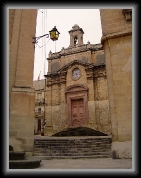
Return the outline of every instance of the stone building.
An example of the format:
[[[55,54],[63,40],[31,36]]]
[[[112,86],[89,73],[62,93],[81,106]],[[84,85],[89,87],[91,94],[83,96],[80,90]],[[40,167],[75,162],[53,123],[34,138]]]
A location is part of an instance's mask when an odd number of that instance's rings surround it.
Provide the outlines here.
[[[114,158],[132,158],[132,9],[102,9],[100,10],[102,29],[102,33],[101,44],[83,44],[83,29],[76,25],[75,24],[69,32],[70,36],[70,46],[66,49],[62,48],[60,52],[52,54],[51,51],[48,58],[48,72],[46,76],[47,80],[46,95],[47,100],[46,107],[47,121],[45,129],[45,135],[51,135],[67,128],[83,126],[94,129],[112,136],[112,149]]]
[[[46,108],[47,122],[45,128],[45,135],[51,135],[56,133],[67,128],[73,127],[77,127],[81,126],[95,129],[105,133],[109,135],[111,134],[111,124],[109,116],[109,106],[107,86],[107,81],[105,65],[104,52],[103,48],[101,44],[97,44],[93,45],[88,42],[88,44],[83,44],[83,29],[78,26],[79,25],[74,25],[69,32],[70,38],[70,46],[66,49],[62,48],[60,52],[54,54],[50,52],[48,60],[48,72],[46,76],[47,80],[46,93]]]
[[[35,89],[35,117],[34,130],[34,134],[41,134],[41,132],[43,133],[45,121],[46,121],[45,116],[45,90],[46,80],[44,79],[40,80],[37,80],[33,81],[33,86]]]
[[[98,130],[112,136],[112,144],[113,158],[132,158],[132,70],[132,9],[100,9],[102,32],[101,44],[83,44],[83,29],[76,25],[69,31],[70,37],[70,46],[66,49],[62,48],[60,52],[54,54],[50,53],[48,60],[48,68],[45,100],[47,99],[45,113],[47,117],[45,128],[45,135],[51,135],[69,127],[73,127],[84,126]],[[34,122],[35,94],[33,86],[34,51],[33,37],[35,37],[37,9],[10,9],[9,12],[9,94],[9,144],[12,145],[15,151],[24,151],[28,154],[32,154],[34,141]]]

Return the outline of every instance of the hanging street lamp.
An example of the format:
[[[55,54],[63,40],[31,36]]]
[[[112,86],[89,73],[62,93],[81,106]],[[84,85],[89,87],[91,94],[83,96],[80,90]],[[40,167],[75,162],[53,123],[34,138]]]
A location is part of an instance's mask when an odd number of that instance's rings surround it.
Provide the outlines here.
[[[60,34],[55,25],[54,27],[50,32],[49,30],[49,34],[47,34],[37,37],[33,37],[34,41],[31,43],[38,43],[38,40],[41,38],[46,36],[47,39],[50,35],[50,39],[54,41],[58,40],[59,34]]]
[[[55,25],[54,27],[50,32],[49,30],[50,35],[50,39],[52,39],[54,41],[58,40],[59,34],[60,34],[57,29]]]

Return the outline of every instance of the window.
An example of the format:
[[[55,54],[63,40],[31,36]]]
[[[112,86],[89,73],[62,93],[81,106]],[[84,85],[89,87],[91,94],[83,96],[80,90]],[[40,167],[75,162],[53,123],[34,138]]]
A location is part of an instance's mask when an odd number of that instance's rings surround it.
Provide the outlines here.
[[[41,113],[41,108],[38,108],[38,113]]]

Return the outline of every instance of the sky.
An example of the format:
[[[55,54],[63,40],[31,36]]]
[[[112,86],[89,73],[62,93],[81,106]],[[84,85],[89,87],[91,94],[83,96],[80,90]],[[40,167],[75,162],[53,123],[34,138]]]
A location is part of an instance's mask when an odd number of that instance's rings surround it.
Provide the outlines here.
[[[70,43],[70,36],[68,30],[69,32],[76,23],[80,28],[82,28],[84,32],[83,39],[83,44],[87,44],[88,40],[91,44],[96,44],[101,43],[102,31],[101,26],[100,13],[99,9],[38,9],[36,24],[36,37],[39,37],[49,33],[50,30],[55,26],[60,33],[57,41],[52,41],[48,36],[47,38],[48,35],[39,39],[37,44],[35,44],[34,63],[34,69],[33,80],[44,79],[44,75],[46,75],[48,71],[48,62],[46,58],[48,58],[49,50],[53,53],[61,51],[62,47],[67,48],[69,47]]]

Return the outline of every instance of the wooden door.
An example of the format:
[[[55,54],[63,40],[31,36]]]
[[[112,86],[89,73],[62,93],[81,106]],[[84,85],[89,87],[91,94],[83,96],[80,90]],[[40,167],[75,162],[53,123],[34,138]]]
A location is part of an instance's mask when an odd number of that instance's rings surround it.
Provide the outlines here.
[[[84,103],[83,99],[79,99],[75,100],[72,100],[71,105],[72,106],[71,109],[72,126],[82,126],[84,123]]]

